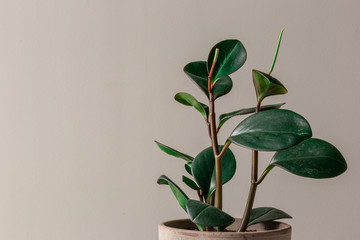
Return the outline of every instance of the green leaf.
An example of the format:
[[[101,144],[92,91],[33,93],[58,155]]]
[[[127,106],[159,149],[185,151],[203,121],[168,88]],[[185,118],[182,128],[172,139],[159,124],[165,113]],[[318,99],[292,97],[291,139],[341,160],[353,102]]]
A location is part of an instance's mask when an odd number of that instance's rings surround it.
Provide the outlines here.
[[[289,110],[275,109],[257,113],[248,117],[239,124],[234,130],[229,138],[229,140],[238,145],[246,147],[254,150],[271,151],[277,151],[291,147],[312,136],[312,132],[309,123],[303,117],[296,113]]]
[[[163,185],[169,185],[172,191],[180,206],[187,212],[186,205],[186,201],[189,199],[185,193],[171,180],[166,176],[165,175],[161,175],[158,179],[157,182],[158,184]]]
[[[284,212],[278,209],[269,207],[262,207],[258,208],[255,208],[251,210],[250,218],[247,226],[249,226],[258,223],[280,219],[287,218],[292,218],[291,216]]]
[[[216,49],[219,49],[219,55],[216,63],[214,69],[211,81],[213,83],[219,79],[228,75],[229,75],[237,70],[245,63],[247,55],[246,51],[244,47],[240,41],[236,40],[225,40],[216,44],[212,49],[209,54],[207,63],[207,67],[210,72],[210,70],[213,62]]]
[[[226,121],[235,116],[250,114],[255,112],[256,111],[256,107],[251,107],[253,108],[247,108],[220,115],[219,120],[219,127],[221,127]],[[286,103],[280,103],[282,104],[267,105],[261,106],[260,111],[270,110],[273,109],[277,109],[284,105]]]
[[[275,54],[271,68],[269,72],[269,74],[271,74],[274,68],[277,58],[280,46],[280,45],[282,38],[283,33],[285,28],[283,29],[282,30],[279,37],[277,46]]]
[[[205,104],[200,103],[191,95],[190,94],[181,92],[182,93],[177,93],[175,96],[175,100],[183,104],[188,106],[192,106],[201,113],[204,118],[207,119],[207,113],[203,106]]]
[[[208,147],[201,152],[197,155],[192,163],[192,172],[195,179],[201,189],[206,200],[207,201],[216,188],[215,160],[212,147]],[[230,149],[227,149],[222,159],[222,183],[224,184],[230,180],[233,176],[235,172],[236,166],[236,161],[234,156]],[[219,146],[220,152],[223,146]]]
[[[199,61],[197,62],[193,62],[188,64],[184,67],[184,71],[197,85],[205,94],[209,99],[208,86],[208,74],[209,74],[207,69],[206,62],[204,61]],[[214,86],[213,88],[214,94],[214,98],[217,99],[217,98],[226,94],[232,89],[233,83],[230,77],[229,76],[225,76],[217,81]]]
[[[186,154],[180,152],[163,144],[156,141],[155,142],[160,149],[166,153],[175,157],[183,159],[187,161],[193,161],[194,158]]]
[[[192,161],[188,161],[185,165],[185,169],[190,175],[194,175],[192,173]]]
[[[262,101],[265,97],[273,95],[278,95],[287,93],[287,89],[284,87],[280,81],[267,74],[257,70],[252,70],[253,76],[253,81],[256,92],[257,98],[258,101]]]
[[[192,176],[192,162],[189,162],[185,163],[185,168],[186,172]]]
[[[347,165],[345,159],[336,147],[325,141],[319,139],[311,138],[292,148],[277,152],[270,163],[270,166],[278,166],[294,174],[305,177],[314,178],[329,178],[337,176],[343,173],[347,169]]]
[[[235,219],[226,213],[221,210],[217,208],[202,202],[194,200],[188,200],[186,204],[187,210],[189,216],[191,221],[202,226],[215,227],[227,226],[231,224],[235,221]]]
[[[188,178],[185,176],[184,175],[182,179],[184,183],[194,190],[200,190],[199,186],[192,180]]]

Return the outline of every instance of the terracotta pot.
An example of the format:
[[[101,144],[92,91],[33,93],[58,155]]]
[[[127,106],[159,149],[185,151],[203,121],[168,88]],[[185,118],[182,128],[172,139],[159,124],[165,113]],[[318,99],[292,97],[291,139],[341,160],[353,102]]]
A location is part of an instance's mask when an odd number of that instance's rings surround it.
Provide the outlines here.
[[[236,219],[235,223],[228,228],[229,232],[205,232],[194,230],[192,230],[197,228],[190,220],[186,219],[180,219],[182,220],[177,220],[165,222],[159,225],[159,240],[228,240],[291,240],[291,226],[287,224],[279,222],[271,222],[255,224],[249,227],[248,230],[252,230],[247,232],[234,232],[239,227],[240,223],[240,219]]]

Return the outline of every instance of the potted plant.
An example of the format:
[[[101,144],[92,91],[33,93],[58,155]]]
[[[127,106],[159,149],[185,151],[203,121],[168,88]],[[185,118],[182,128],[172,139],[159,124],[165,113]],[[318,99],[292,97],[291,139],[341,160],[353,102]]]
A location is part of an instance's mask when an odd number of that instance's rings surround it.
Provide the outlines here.
[[[182,92],[175,94],[175,100],[184,105],[193,107],[203,116],[209,135],[211,146],[201,151],[194,157],[185,154],[161,143],[156,142],[159,148],[169,155],[185,160],[185,169],[189,176],[183,176],[183,182],[193,190],[197,192],[198,200],[190,199],[171,179],[164,175],[160,176],[157,183],[168,185],[172,191],[179,204],[189,216],[189,220],[179,220],[167,222],[159,225],[159,240],[190,239],[291,239],[291,227],[286,224],[273,221],[284,218],[291,218],[288,214],[276,208],[266,207],[252,208],[257,188],[274,167],[279,167],[299,176],[311,178],[329,178],[337,176],[347,170],[347,165],[343,156],[334,146],[323,140],[312,137],[312,130],[306,119],[300,115],[290,110],[280,109],[285,104],[262,105],[262,101],[269,96],[284,94],[288,91],[281,82],[271,75],[276,62],[283,31],[281,31],[274,59],[268,73],[252,69],[253,82],[255,89],[257,103],[255,107],[245,108],[220,115],[216,122],[215,107],[215,100],[231,91],[232,87],[232,81],[229,75],[238,70],[246,61],[247,53],[242,43],[237,40],[225,40],[218,43],[211,49],[207,61],[191,62],[184,67],[184,71],[188,76],[205,94],[208,99],[208,105],[200,102],[190,94]],[[242,219],[236,219],[222,211],[222,185],[226,183],[233,177],[236,167],[235,157],[230,149],[230,145],[237,145],[252,150],[251,183],[248,198]],[[239,115],[250,115],[239,123],[222,145],[219,143],[218,134],[224,124],[231,118]],[[258,151],[271,151],[275,152],[267,167],[259,175],[258,158]]]

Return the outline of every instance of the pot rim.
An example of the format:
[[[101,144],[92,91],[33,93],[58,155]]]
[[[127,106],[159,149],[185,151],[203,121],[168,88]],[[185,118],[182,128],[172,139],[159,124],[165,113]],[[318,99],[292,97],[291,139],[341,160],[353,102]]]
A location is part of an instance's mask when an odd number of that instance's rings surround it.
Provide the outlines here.
[[[291,230],[291,225],[282,222],[274,221],[272,222],[279,223],[279,227],[276,229],[267,230],[263,230],[244,232],[235,232],[231,231],[227,232],[213,232],[201,231],[186,229],[174,227],[169,226],[169,225],[173,225],[175,223],[182,223],[180,222],[189,223],[193,223],[188,219],[176,219],[174,220],[170,220],[159,224],[159,229],[162,229],[170,231],[175,231],[179,233],[179,234],[184,233],[193,233],[195,232],[199,234],[210,236],[214,235],[218,235],[233,236],[241,234],[242,235],[254,235],[254,234],[258,235],[279,234],[286,233]]]

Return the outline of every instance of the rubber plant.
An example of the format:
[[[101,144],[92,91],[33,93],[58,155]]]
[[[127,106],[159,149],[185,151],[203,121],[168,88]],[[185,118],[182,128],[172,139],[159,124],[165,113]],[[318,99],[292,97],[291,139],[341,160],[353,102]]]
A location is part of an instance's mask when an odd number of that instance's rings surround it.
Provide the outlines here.
[[[256,106],[242,109],[220,115],[216,122],[215,103],[218,98],[230,92],[233,84],[232,79],[228,76],[243,66],[248,55],[242,43],[237,40],[225,40],[218,43],[211,49],[207,61],[198,61],[187,64],[184,68],[184,72],[202,91],[207,97],[208,105],[204,104],[188,93],[180,92],[175,95],[175,100],[184,105],[194,107],[202,116],[205,122],[211,143],[211,146],[201,151],[195,158],[156,141],[159,148],[169,155],[185,160],[185,169],[189,176],[182,176],[182,181],[193,190],[197,192],[198,200],[189,199],[183,190],[165,175],[160,176],[157,183],[168,185],[172,191],[179,204],[201,231],[221,231],[234,222],[234,218],[222,210],[222,185],[228,182],[234,175],[236,167],[235,157],[229,147],[232,144],[252,150],[251,183],[248,198],[243,215],[241,225],[238,231],[246,231],[247,227],[256,223],[291,217],[286,213],[278,209],[270,207],[253,208],[256,191],[267,175],[275,167],[279,167],[299,176],[318,179],[335,177],[342,173],[348,168],[344,158],[337,148],[322,139],[312,138],[312,130],[307,120],[297,113],[290,110],[280,109],[284,104],[262,105],[264,99],[271,96],[284,94],[288,92],[282,83],[272,75],[281,42],[283,31],[281,31],[275,55],[269,72],[267,73],[257,70],[252,70],[252,77],[257,101]],[[242,115],[250,115],[239,123],[221,146],[219,143],[218,134],[224,124],[231,118]],[[271,151],[275,152],[266,169],[259,176],[258,157],[258,151]]]

